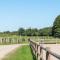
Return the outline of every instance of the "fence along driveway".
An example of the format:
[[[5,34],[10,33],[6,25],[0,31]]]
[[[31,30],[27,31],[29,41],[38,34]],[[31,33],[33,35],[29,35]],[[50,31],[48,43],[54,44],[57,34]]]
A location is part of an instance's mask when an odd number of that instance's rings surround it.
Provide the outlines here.
[[[35,56],[36,56],[37,60],[60,60],[60,56],[59,53],[60,51],[58,51],[59,49],[58,48],[60,48],[60,44],[43,44],[43,45],[39,45],[39,44],[31,40],[29,40],[31,48]],[[53,50],[51,50],[52,48]],[[58,53],[56,53],[57,51]],[[53,47],[51,48],[51,47]],[[57,48],[57,47],[59,47]],[[56,48],[54,49],[54,48]],[[58,49],[58,50],[57,49]],[[56,50],[56,51],[55,50]],[[55,51],[55,52],[54,51]]]

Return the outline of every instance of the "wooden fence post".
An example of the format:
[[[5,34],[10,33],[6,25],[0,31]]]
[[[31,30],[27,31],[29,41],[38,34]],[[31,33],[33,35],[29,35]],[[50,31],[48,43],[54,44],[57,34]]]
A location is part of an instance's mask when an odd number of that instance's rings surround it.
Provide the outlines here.
[[[50,60],[50,55],[48,51],[46,51],[46,60]],[[45,49],[50,49],[48,47]]]
[[[5,37],[4,40],[5,45],[7,42]]]
[[[11,38],[8,38],[10,45],[11,43]]]
[[[35,48],[35,46],[36,45],[32,44],[34,48]],[[35,53],[34,49],[33,48],[34,55]]]
[[[36,44],[33,44],[34,48],[36,48],[36,45],[35,47]],[[35,56],[36,52],[34,49],[34,54]]]
[[[40,45],[38,45],[38,51],[39,55],[38,56],[38,60],[40,60]]]
[[[43,60],[43,52],[41,46],[40,49],[40,60]]]
[[[37,52],[38,52],[38,45],[35,47],[37,48]],[[38,58],[38,53],[35,54],[37,54],[37,60]]]
[[[35,45],[35,50],[36,48],[36,43]],[[36,55],[36,50],[35,53]]]
[[[4,39],[2,37],[2,45],[4,43]]]
[[[37,44],[35,50],[36,48],[36,59],[37,57]]]

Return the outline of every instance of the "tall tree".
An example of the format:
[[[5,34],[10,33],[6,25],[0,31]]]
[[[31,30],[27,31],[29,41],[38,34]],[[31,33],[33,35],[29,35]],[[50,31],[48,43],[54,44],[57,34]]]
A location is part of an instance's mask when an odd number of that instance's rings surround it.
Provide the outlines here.
[[[58,16],[57,16],[53,24],[52,31],[52,35],[56,37],[60,37],[60,15]]]

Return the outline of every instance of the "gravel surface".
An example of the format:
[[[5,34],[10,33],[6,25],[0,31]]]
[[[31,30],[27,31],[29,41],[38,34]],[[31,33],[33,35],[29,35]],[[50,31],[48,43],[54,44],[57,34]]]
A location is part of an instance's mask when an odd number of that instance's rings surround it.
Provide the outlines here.
[[[41,46],[46,47],[48,47],[51,52],[52,50],[52,52],[57,54],[60,55],[60,44],[44,44]],[[60,60],[54,57],[55,56],[50,55],[49,57],[50,59],[48,60]],[[46,51],[43,50],[43,59],[46,60],[46,57],[45,59],[46,55]]]
[[[14,44],[12,45],[0,45],[0,60],[2,60],[2,58],[6,56],[6,55],[12,51],[13,51],[17,48],[23,45],[28,45],[26,44]]]

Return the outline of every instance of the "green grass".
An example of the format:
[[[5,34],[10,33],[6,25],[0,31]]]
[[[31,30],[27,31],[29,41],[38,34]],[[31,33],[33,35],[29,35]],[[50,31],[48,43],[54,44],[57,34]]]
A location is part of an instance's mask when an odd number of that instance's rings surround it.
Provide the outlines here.
[[[6,56],[3,60],[33,60],[33,57],[29,46],[23,46],[19,48],[14,52],[13,52]]]

